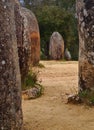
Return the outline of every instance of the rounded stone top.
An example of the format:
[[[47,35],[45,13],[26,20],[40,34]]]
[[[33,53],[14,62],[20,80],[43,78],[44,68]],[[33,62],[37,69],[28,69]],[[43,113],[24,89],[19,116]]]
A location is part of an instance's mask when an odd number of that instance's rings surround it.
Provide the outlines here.
[[[51,35],[49,47],[49,51],[50,59],[58,60],[63,58],[64,56],[64,42],[63,38],[59,32],[53,32],[53,34]]]
[[[63,38],[59,32],[53,32],[51,38],[52,39],[57,41],[58,44],[58,41],[62,41],[63,39]]]
[[[24,18],[25,21],[26,21],[26,23],[28,19],[28,22],[29,26],[30,24],[30,28],[32,31],[36,31],[39,32],[38,22],[36,17],[34,13],[30,10],[26,8],[22,7],[21,8],[21,13]],[[27,20],[26,20],[25,19],[27,19]]]

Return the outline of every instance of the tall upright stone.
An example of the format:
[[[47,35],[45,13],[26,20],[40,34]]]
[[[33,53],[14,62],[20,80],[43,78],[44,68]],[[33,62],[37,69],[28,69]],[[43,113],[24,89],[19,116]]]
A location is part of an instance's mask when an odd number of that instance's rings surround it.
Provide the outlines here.
[[[51,37],[50,39],[49,50],[49,55],[50,59],[55,60],[59,60],[63,58],[64,56],[64,41],[62,37],[58,32],[54,32]]]
[[[19,0],[15,0],[15,18],[16,30],[17,44],[19,57],[20,69],[22,82],[24,80],[28,73],[29,69],[30,66],[33,65],[37,64],[39,62],[40,58],[40,37],[38,24],[37,20],[35,16],[32,12],[32,11],[29,10],[25,8],[21,7],[18,1]]]
[[[16,32],[17,41],[18,53],[19,57],[19,61],[20,67],[21,77],[22,81],[23,81],[28,73],[30,64],[30,57],[31,47],[29,43],[28,44],[28,38],[29,40],[28,36],[29,38],[27,31],[26,34],[24,34],[26,29],[24,26],[24,19],[21,13],[21,7],[19,2],[17,1],[19,0],[15,0],[15,9],[14,7],[15,11],[14,9],[15,17]],[[23,38],[26,37],[26,39]],[[24,43],[26,43],[27,41],[27,44]],[[27,38],[26,36],[27,34]]]
[[[14,1],[12,0],[0,0],[0,130],[22,130],[22,118],[21,99],[21,83],[19,67],[18,55],[17,46],[17,42],[15,30],[16,30],[15,26],[14,15]]]
[[[94,0],[77,0],[77,10],[78,20],[79,36],[79,89],[80,91],[89,90],[94,91]]]
[[[31,65],[35,65],[39,62],[40,58],[40,37],[38,23],[36,18],[32,11],[29,10],[25,8],[21,8],[21,15],[23,18],[23,29],[24,27],[23,32],[23,46],[25,46],[25,48],[29,50],[30,56],[31,58],[29,62],[33,64]]]

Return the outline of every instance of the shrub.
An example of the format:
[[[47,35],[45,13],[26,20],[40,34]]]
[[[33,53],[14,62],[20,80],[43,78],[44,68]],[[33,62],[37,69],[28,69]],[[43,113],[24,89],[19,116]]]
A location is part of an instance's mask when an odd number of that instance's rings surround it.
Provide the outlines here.
[[[38,78],[38,72],[29,71],[29,72],[24,81],[22,84],[22,90],[24,91],[29,89],[36,88],[38,89],[38,92],[36,97],[38,97],[42,95],[43,93],[43,86],[39,83]]]
[[[94,105],[94,92],[93,92],[90,90],[86,89],[86,90],[79,92],[79,96],[83,101],[85,104],[90,105]]]

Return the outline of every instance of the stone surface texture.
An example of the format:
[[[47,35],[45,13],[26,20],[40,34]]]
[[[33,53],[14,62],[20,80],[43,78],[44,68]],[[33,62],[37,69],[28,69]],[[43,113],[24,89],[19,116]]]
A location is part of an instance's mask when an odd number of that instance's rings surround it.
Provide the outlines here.
[[[12,0],[0,0],[0,130],[22,130],[22,119],[21,100],[21,83],[19,66],[17,46],[17,42],[15,30],[16,30],[14,16],[14,1]]]
[[[19,0],[15,0],[15,20],[16,30],[17,44],[18,49],[19,61],[21,76],[21,77],[23,80],[26,76],[29,70],[29,66],[30,54],[30,47],[28,43],[28,46],[24,46],[24,42],[23,44],[24,40],[23,39],[24,35],[23,37],[24,33],[24,21],[22,16],[21,15],[21,7],[18,1]]]
[[[54,32],[51,37],[50,40],[49,49],[49,53],[50,59],[55,60],[59,60],[63,58],[64,56],[64,41],[62,37],[58,32]]]
[[[24,79],[28,73],[29,69],[29,68],[31,65],[35,65],[39,62],[40,58],[40,37],[38,23],[36,18],[34,14],[29,10],[20,6],[19,2],[16,0],[15,1],[15,20],[16,28],[17,44],[18,48],[19,60],[21,75],[21,79],[24,80]]]
[[[33,65],[35,65],[39,62],[40,58],[40,37],[38,23],[36,18],[34,14],[29,10],[25,8],[21,8],[21,14],[23,18],[24,22],[23,21],[24,25],[23,38],[23,46],[27,47],[28,49],[28,45],[30,47],[29,52],[30,50],[30,58],[31,56],[30,61],[32,64]]]
[[[77,11],[78,21],[79,37],[79,47],[80,45],[79,50],[79,90],[84,90],[88,89],[94,91],[94,0],[77,0]]]
[[[71,56],[70,51],[66,48],[64,55],[64,58],[67,60],[71,60]]]

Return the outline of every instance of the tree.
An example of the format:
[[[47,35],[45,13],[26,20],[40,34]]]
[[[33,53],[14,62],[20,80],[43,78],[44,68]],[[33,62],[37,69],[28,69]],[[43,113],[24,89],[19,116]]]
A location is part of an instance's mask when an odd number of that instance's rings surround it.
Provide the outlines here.
[[[93,98],[94,96],[94,7],[93,9],[94,5],[94,0],[77,0],[77,13],[78,19],[79,35],[79,42],[80,46],[79,51],[79,92],[84,92],[88,91],[90,94],[90,92],[93,93]]]
[[[70,0],[72,1],[68,0],[56,0],[56,2],[57,2],[59,7],[66,8],[64,9],[68,10],[72,12],[75,12],[75,6],[76,2],[75,4],[76,0]]]
[[[50,37],[54,31],[58,31],[63,37],[65,42],[65,48],[68,48],[72,56],[73,61],[78,59],[78,38],[77,23],[77,19],[75,17],[75,8],[76,0],[43,0],[31,0],[31,6],[29,3],[30,8],[28,7],[30,9],[34,12],[38,20],[40,30],[41,44],[41,51],[44,57],[49,57],[48,54],[48,45]]]
[[[65,47],[69,48],[69,50],[70,50],[72,54],[72,58],[75,59],[77,59],[78,55],[78,38],[77,31],[76,20],[74,16],[74,13],[72,13],[68,11],[67,11],[63,8],[58,7],[60,6],[53,6],[49,5],[51,6],[45,6],[41,8],[37,8],[35,11],[35,13],[38,19],[40,29],[41,41],[41,50],[46,56],[45,52],[46,54],[47,47],[46,49],[47,44],[49,41],[50,37],[54,31],[57,31],[63,36],[65,44]]]
[[[14,1],[12,0],[7,0],[7,3],[6,0],[1,0],[0,3],[0,130],[22,130],[22,118],[21,101],[21,83],[19,67],[18,56],[17,47],[17,43],[15,31],[14,11]]]

